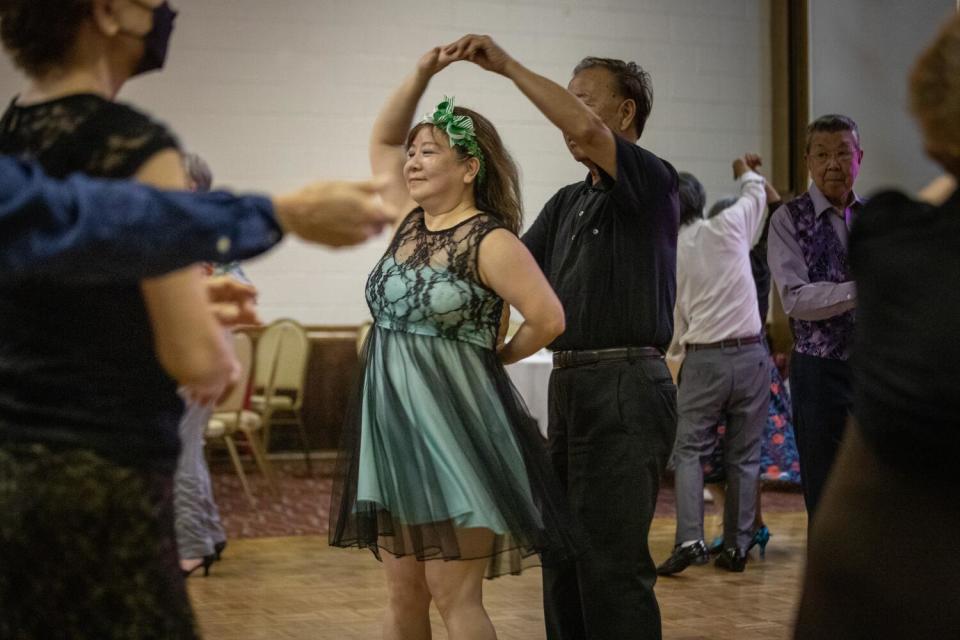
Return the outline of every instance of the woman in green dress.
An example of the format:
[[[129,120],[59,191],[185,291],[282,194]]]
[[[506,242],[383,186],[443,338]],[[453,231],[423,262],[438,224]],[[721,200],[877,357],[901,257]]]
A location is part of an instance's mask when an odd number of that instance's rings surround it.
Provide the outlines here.
[[[399,224],[389,248],[369,276],[365,293],[375,322],[362,352],[362,373],[353,407],[347,418],[331,508],[330,543],[335,546],[368,548],[383,561],[389,594],[383,637],[411,639],[430,638],[429,605],[435,602],[451,637],[484,639],[496,637],[481,598],[482,578],[517,572],[534,561],[561,562],[572,556],[576,545],[559,486],[551,471],[540,434],[501,366],[522,359],[545,346],[564,330],[563,309],[536,263],[517,236],[522,224],[518,170],[487,119],[447,99],[410,130],[416,107],[432,76],[452,62],[436,48],[423,55],[415,70],[384,105],[372,132],[370,155],[374,173],[389,176],[384,200],[409,214]],[[499,340],[506,303],[518,309],[525,321],[505,346]]]

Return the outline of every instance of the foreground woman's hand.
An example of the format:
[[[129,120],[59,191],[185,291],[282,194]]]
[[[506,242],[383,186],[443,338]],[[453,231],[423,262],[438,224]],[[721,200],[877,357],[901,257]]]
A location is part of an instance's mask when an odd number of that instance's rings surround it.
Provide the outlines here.
[[[285,231],[293,234],[306,241],[333,247],[341,247],[359,244],[381,233],[384,228],[393,223],[397,215],[395,209],[385,204],[377,193],[385,185],[381,179],[361,182],[335,181],[316,182],[289,195],[275,197],[273,201],[277,219]]]
[[[239,281],[227,275],[208,277],[205,282],[211,309],[221,325],[228,328],[240,325],[259,325],[260,321],[256,311],[256,304],[257,290],[254,286]]]

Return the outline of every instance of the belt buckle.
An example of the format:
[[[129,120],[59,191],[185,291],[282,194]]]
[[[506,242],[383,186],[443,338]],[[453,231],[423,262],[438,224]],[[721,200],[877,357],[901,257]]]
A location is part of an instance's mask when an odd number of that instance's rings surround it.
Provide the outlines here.
[[[568,355],[569,355],[567,351],[558,351],[554,353],[554,368],[566,368],[568,365]]]

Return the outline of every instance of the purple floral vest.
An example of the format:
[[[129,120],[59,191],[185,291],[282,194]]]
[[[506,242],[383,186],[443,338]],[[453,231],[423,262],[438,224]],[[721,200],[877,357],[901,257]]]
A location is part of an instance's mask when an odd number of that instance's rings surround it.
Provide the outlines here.
[[[811,196],[807,193],[785,204],[795,226],[798,242],[808,268],[809,282],[845,282],[851,280],[847,249],[840,241],[827,215],[817,216]],[[794,348],[798,353],[830,359],[844,360],[848,358],[855,322],[855,311],[851,310],[841,315],[818,321],[790,320],[795,342]]]

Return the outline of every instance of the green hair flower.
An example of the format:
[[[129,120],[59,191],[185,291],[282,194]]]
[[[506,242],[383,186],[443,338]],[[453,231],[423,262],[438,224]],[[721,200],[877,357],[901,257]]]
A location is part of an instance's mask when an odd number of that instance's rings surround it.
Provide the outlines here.
[[[477,159],[481,165],[478,174],[478,181],[483,182],[485,178],[485,159],[476,138],[474,123],[471,117],[464,115],[458,115],[454,113],[454,98],[445,96],[443,101],[439,103],[433,113],[425,115],[422,122],[431,124],[445,132],[448,137],[451,147],[459,146],[466,150],[468,155]]]

